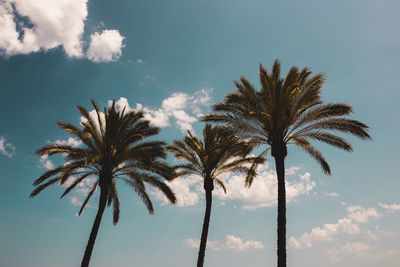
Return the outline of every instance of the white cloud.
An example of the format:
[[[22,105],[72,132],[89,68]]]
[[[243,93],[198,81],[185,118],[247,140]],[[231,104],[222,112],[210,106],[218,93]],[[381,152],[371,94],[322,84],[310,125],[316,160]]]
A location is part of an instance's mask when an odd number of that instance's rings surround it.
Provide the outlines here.
[[[93,108],[93,110],[89,111],[89,115],[91,119],[92,119],[94,123],[96,128],[99,129],[100,127],[98,120],[98,117],[96,112]],[[99,112],[100,118],[100,119],[102,122],[103,126],[105,126],[105,116],[103,112]],[[87,122],[87,119],[82,116],[80,118],[80,122],[81,126],[84,122]],[[112,104],[112,101],[111,102]]]
[[[202,114],[201,112],[202,108],[207,107],[211,98],[210,94],[213,89],[202,89],[197,91],[192,95],[180,92],[173,93],[171,96],[163,100],[160,108],[156,109],[146,107],[139,103],[136,103],[135,110],[143,110],[145,114],[144,118],[150,121],[155,126],[162,128],[171,126],[170,119],[174,119],[177,125],[184,134],[189,129],[192,133],[194,132],[192,124],[195,123]],[[128,111],[132,109],[129,104],[127,99],[121,96],[120,99],[115,102],[118,109],[122,110],[125,106],[125,110]],[[111,106],[112,100],[108,101],[108,105]]]
[[[47,51],[62,46],[67,56],[77,58],[83,58],[85,54],[83,50],[84,44],[82,38],[84,33],[85,23],[88,13],[87,0],[4,0],[0,2],[0,54],[7,56],[32,53],[40,51]],[[122,42],[124,38],[120,34],[117,30],[104,30],[101,34],[97,33],[92,34],[88,51],[87,52],[87,57],[96,62],[105,62],[117,60],[121,55]]]
[[[56,144],[63,145],[67,145],[73,147],[77,147],[81,145],[82,143],[82,141],[78,139],[71,137],[70,137],[66,140],[57,140],[53,142]]]
[[[260,241],[256,241],[252,240],[244,241],[240,238],[232,235],[227,235],[226,238],[226,243],[223,247],[223,249],[239,251],[243,251],[253,249],[263,249],[264,245]]]
[[[228,235],[226,236],[226,240],[223,244],[218,241],[212,241],[208,240],[207,243],[207,248],[216,251],[225,250],[229,250],[240,251],[238,252],[254,249],[263,249],[264,247],[263,243],[259,241],[250,240],[246,241],[244,241],[240,238],[233,235]],[[200,239],[194,239],[190,238],[189,239],[185,239],[182,243],[188,246],[195,248],[199,248],[200,243]]]
[[[258,168],[258,175],[254,180],[252,186],[249,188],[245,188],[244,185],[245,175],[235,174],[228,174],[221,177],[224,181],[227,188],[227,193],[225,194],[222,189],[218,188],[215,190],[214,195],[218,197],[222,200],[239,200],[243,203],[242,208],[247,209],[253,209],[261,207],[270,207],[276,205],[277,197],[277,183],[276,172],[268,167],[268,164],[264,164]],[[290,178],[300,169],[297,167],[293,167],[286,170],[286,197],[287,203],[295,201],[300,195],[309,195],[310,191],[312,191],[316,185],[316,183],[310,179],[310,173],[306,173],[303,175],[298,175],[298,178]]]
[[[349,213],[348,218],[358,223],[366,223],[370,217],[375,218],[379,217],[379,215],[376,210],[375,208],[368,208],[366,209],[360,206],[351,206],[347,208],[347,210]]]
[[[132,109],[129,104],[127,98],[121,97],[120,98],[120,99],[116,101],[115,100],[115,105],[116,109],[121,111],[125,109],[125,112],[128,112],[132,110]],[[110,100],[107,102],[109,107],[111,107],[113,102],[114,101]]]
[[[184,178],[176,178],[173,182],[167,183],[175,194],[177,199],[176,206],[182,207],[189,206],[193,206],[198,204],[200,199],[204,193],[201,185],[203,180],[201,177],[192,175]],[[150,192],[154,197],[162,202],[162,205],[169,204],[169,202],[163,194],[159,190],[155,189]]]
[[[119,59],[122,53],[122,48],[124,47],[123,42],[125,37],[120,34],[118,30],[104,30],[101,34],[95,33],[90,36],[90,45],[87,51],[87,58],[95,62],[106,62],[115,61]]]
[[[0,49],[4,55],[26,54],[42,50],[46,51],[62,45],[67,55],[71,57],[83,57],[81,36],[82,37],[84,30],[84,23],[88,14],[87,7],[87,0],[37,0],[33,1],[27,0],[6,0],[0,2]]]
[[[70,192],[71,196],[68,197],[70,201],[71,204],[75,206],[81,206],[83,202],[83,199],[85,199],[92,185],[96,182],[96,178],[91,176],[87,176],[84,180],[77,184],[75,188]],[[68,188],[77,178],[72,176],[62,185],[66,188]],[[88,207],[92,207],[94,206],[88,205],[85,206]]]
[[[39,161],[41,165],[41,167],[46,168],[44,169],[51,170],[55,168],[53,167],[55,167],[53,163],[49,158],[48,160],[48,155],[42,155],[39,160]]]
[[[379,206],[382,208],[386,209],[390,212],[400,211],[400,204],[387,204],[379,203]]]
[[[190,247],[199,249],[198,248],[200,247],[200,240],[195,238],[190,238],[182,241],[183,244]],[[207,240],[207,245],[206,245],[208,249],[219,250],[217,247],[218,241],[215,241]]]
[[[340,234],[346,234],[351,235],[360,234],[361,232],[359,225],[364,224],[368,222],[369,218],[377,218],[380,216],[374,208],[364,208],[360,206],[349,206],[347,209],[348,215],[344,218],[339,219],[336,224],[325,224],[321,227],[317,227],[312,229],[310,233],[305,233],[299,238],[290,237],[288,241],[288,245],[296,249],[300,249],[304,247],[312,247],[314,242],[328,241],[332,241],[334,237]]]
[[[3,136],[0,136],[0,152],[4,155],[8,157],[12,157],[15,153],[16,148],[11,143],[7,142]]]
[[[227,190],[227,195],[217,184],[213,192],[213,196],[220,199],[224,203],[228,200],[237,200],[242,203],[241,208],[246,209],[253,209],[261,207],[268,207],[276,205],[277,197],[277,187],[276,174],[274,170],[269,169],[267,164],[263,164],[258,170],[259,176],[255,178],[253,184],[250,189],[244,187],[245,176],[238,174],[227,174],[220,177],[225,183]],[[176,194],[178,200],[177,205],[183,207],[197,205],[204,196],[203,179],[197,176],[188,176],[188,177],[176,179],[168,184]],[[303,175],[297,175],[297,178],[289,178],[286,185],[287,199],[288,203],[295,201],[302,195],[308,195],[311,190],[315,187],[315,182],[310,179],[310,174],[306,173]],[[165,197],[158,191],[153,191],[152,194],[164,204],[168,203]],[[293,167],[286,170],[289,176],[294,176],[299,169],[298,167]]]

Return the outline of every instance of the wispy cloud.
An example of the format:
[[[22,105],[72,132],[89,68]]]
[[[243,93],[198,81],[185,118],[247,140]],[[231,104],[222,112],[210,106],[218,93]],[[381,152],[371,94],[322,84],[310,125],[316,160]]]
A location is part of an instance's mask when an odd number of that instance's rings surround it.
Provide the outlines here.
[[[400,204],[387,204],[379,203],[379,206],[382,208],[386,209],[390,212],[393,212],[400,211]]]
[[[6,156],[11,158],[15,153],[16,149],[14,145],[13,145],[9,142],[7,142],[5,138],[2,136],[0,136],[0,153]]]
[[[376,246],[372,246],[368,244],[361,242],[348,242],[344,244],[331,249],[326,252],[332,262],[338,262],[342,261],[346,257],[350,258],[354,260],[363,261],[367,262],[384,260],[385,262],[389,259],[398,254],[399,253],[392,249],[384,249]]]

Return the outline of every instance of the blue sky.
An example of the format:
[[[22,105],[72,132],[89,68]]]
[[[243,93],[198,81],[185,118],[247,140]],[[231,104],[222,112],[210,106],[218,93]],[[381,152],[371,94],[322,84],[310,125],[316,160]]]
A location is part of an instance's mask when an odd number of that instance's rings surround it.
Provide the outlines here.
[[[355,152],[348,153],[318,144],[332,167],[332,176],[325,176],[314,161],[296,148],[290,148],[287,160],[288,200],[288,266],[400,266],[400,260],[400,212],[398,158],[400,127],[400,113],[396,107],[399,96],[400,48],[398,1],[241,1],[237,0],[199,1],[87,1],[83,0],[51,1],[6,0],[0,3],[0,91],[2,102],[0,116],[0,201],[3,205],[0,223],[0,266],[77,266],[80,262],[96,212],[96,197],[80,217],[75,216],[88,184],[84,184],[76,191],[60,201],[61,187],[52,186],[33,199],[29,199],[33,181],[48,168],[63,162],[61,158],[37,158],[34,151],[49,142],[65,142],[80,145],[55,126],[56,120],[79,124],[78,104],[91,109],[90,99],[94,98],[104,108],[113,98],[119,105],[145,109],[154,125],[163,127],[159,138],[169,142],[182,138],[185,128],[201,133],[200,115],[208,112],[211,105],[222,100],[225,94],[234,90],[233,82],[243,75],[258,87],[257,71],[259,62],[269,69],[276,57],[281,60],[284,74],[291,66],[310,67],[315,73],[324,72],[328,75],[323,91],[324,102],[342,102],[352,105],[355,112],[352,117],[369,125],[374,142],[365,142],[349,137]],[[198,177],[185,177],[170,184],[178,196],[178,206],[167,206],[156,191],[149,189],[156,208],[155,215],[149,215],[134,192],[120,183],[121,218],[115,227],[109,209],[104,215],[92,258],[92,266],[115,266],[184,267],[194,265],[197,256],[196,241],[200,236],[205,203]],[[269,161],[260,171],[260,175],[250,190],[243,189],[242,177],[235,175],[226,176],[228,195],[215,191],[205,266],[272,266],[276,261],[276,227],[275,186],[273,162]]]

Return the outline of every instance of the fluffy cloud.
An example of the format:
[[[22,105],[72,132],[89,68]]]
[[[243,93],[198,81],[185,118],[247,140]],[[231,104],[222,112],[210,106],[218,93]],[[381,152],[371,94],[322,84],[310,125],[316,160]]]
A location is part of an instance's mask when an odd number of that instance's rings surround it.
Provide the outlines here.
[[[376,210],[375,208],[368,208],[366,209],[360,206],[351,206],[347,208],[347,210],[349,213],[348,218],[349,218],[357,223],[366,223],[371,216],[371,218],[375,218],[379,217],[379,215]]]
[[[242,203],[241,207],[244,209],[253,209],[261,207],[275,206],[277,199],[277,187],[276,174],[274,170],[268,168],[267,163],[260,167],[258,171],[259,175],[255,179],[251,188],[244,188],[244,182],[245,178],[244,175],[234,174],[227,174],[219,178],[225,182],[227,190],[227,194],[224,193],[222,189],[217,186],[213,193],[213,196],[219,198],[224,204],[226,200],[237,200]],[[169,184],[176,194],[178,199],[177,205],[182,207],[185,206],[192,206],[198,204],[199,200],[203,198],[204,191],[201,177],[193,176],[187,176],[189,177],[176,179]],[[308,195],[311,190],[315,187],[315,182],[310,179],[310,174],[298,175],[299,167],[295,167],[285,170],[288,178],[286,186],[287,198],[288,203],[294,201],[302,195]],[[169,203],[162,194],[157,191],[151,192],[157,198],[161,200],[163,204]]]
[[[80,58],[84,57],[83,44],[82,38],[84,31],[85,23],[88,13],[87,4],[87,0],[4,0],[0,2],[0,52],[2,55],[9,56],[20,54],[27,54],[40,51],[47,51],[62,46],[67,56],[71,57]],[[118,59],[120,57],[123,38],[117,30],[105,30],[101,34],[95,33],[91,35],[91,42],[87,54],[88,58],[96,62],[105,62]]]
[[[212,89],[202,89],[197,91],[192,95],[180,92],[173,93],[171,96],[163,100],[160,108],[156,109],[146,107],[139,103],[136,103],[135,110],[143,110],[145,113],[145,119],[149,120],[153,125],[162,128],[171,126],[170,119],[174,119],[177,125],[184,134],[188,130],[194,133],[192,124],[195,123],[202,114],[201,112],[202,108],[208,106],[211,99],[210,92],[211,94]],[[127,99],[121,96],[115,103],[116,107],[121,111],[124,107],[126,111],[133,109],[129,104]],[[111,107],[112,101],[108,101],[108,105]]]
[[[101,34],[97,33],[92,34],[90,38],[90,45],[87,51],[87,58],[95,62],[106,62],[115,61],[119,59],[122,53],[123,42],[124,38],[119,32],[118,30],[104,30]]]
[[[382,208],[386,209],[390,212],[400,211],[400,204],[387,204],[379,203],[379,206]]]
[[[347,234],[349,235],[360,234],[361,232],[359,225],[363,224],[368,222],[369,218],[377,218],[380,216],[374,208],[364,208],[360,206],[349,206],[347,209],[348,214],[347,217],[339,219],[336,224],[325,224],[321,227],[313,228],[310,233],[305,233],[298,239],[293,237],[289,238],[288,245],[296,249],[300,249],[304,247],[312,247],[314,242],[328,241],[332,241],[334,237],[340,234]]]
[[[0,153],[8,157],[12,157],[15,153],[16,148],[11,143],[7,142],[3,136],[0,136]]]
[[[252,240],[244,241],[240,238],[232,235],[227,235],[226,238],[226,243],[221,247],[224,249],[240,251],[243,251],[253,249],[263,249],[264,245],[260,241],[256,241]]]
[[[202,196],[202,183],[203,179],[200,177],[192,175],[185,178],[178,178],[168,184],[174,193],[175,192],[177,200],[176,206],[182,207],[187,206],[193,206],[198,204],[199,200]],[[150,192],[155,198],[161,201],[163,205],[169,204],[169,202],[164,195],[158,190],[154,190]]]
[[[268,163],[263,165],[258,168],[258,175],[250,188],[244,188],[244,182],[245,176],[238,174],[228,174],[220,178],[224,181],[227,188],[227,193],[225,194],[221,188],[217,188],[213,194],[222,200],[238,200],[243,203],[242,208],[247,209],[253,209],[261,207],[270,207],[276,205],[277,197],[277,183],[276,172],[268,167]],[[297,166],[286,170],[286,197],[287,203],[294,201],[301,195],[308,195],[314,188],[316,184],[310,178],[310,173],[306,173],[302,175],[298,175],[294,178],[299,169]]]
[[[218,241],[207,241],[207,248],[211,249],[215,251],[225,250],[229,250],[240,251],[238,252],[254,249],[263,249],[264,247],[263,243],[259,241],[250,240],[246,241],[244,241],[240,238],[233,235],[227,235],[226,237],[226,241],[222,243]],[[188,246],[195,248],[199,248],[200,242],[200,241],[201,240],[189,238],[191,239],[185,239],[182,243]]]
[[[83,57],[81,37],[84,31],[84,23],[88,14],[87,7],[87,0],[38,0],[34,1],[26,0],[6,0],[0,2],[0,48],[5,55],[26,54],[38,51],[42,49],[46,51],[50,49],[62,46],[69,57]]]

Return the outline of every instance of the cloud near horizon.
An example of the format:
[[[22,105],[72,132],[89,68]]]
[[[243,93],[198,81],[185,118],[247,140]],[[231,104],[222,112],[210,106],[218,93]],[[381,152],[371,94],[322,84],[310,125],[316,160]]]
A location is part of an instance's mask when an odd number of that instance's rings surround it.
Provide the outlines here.
[[[214,241],[208,240],[207,243],[207,248],[213,250],[213,251],[230,250],[241,252],[253,249],[263,249],[264,247],[263,243],[259,241],[252,240],[244,241],[240,238],[233,235],[227,235],[226,238],[225,242],[221,243],[218,241]],[[199,248],[200,244],[200,239],[190,238],[182,241],[183,244],[190,247],[195,248]]]

